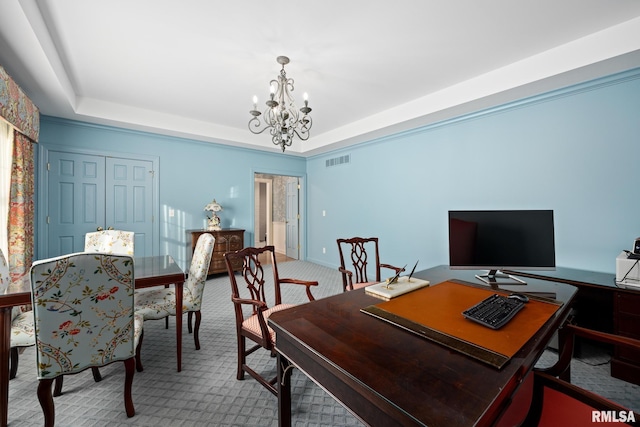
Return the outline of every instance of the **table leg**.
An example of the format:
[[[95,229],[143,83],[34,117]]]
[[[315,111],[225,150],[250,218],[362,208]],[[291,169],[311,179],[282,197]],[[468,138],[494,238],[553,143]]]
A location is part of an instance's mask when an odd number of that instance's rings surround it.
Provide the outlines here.
[[[8,423],[8,411],[9,389],[9,366],[10,344],[11,322],[12,307],[6,307],[4,308],[0,308],[0,427],[6,427]]]
[[[183,294],[183,288],[184,282],[180,282],[175,284],[176,305],[176,330],[177,344],[177,371],[180,372],[181,370],[182,338],[182,326]]]
[[[279,427],[291,427],[291,375],[293,367],[287,359],[279,353],[277,353],[277,357],[278,405],[278,413]]]

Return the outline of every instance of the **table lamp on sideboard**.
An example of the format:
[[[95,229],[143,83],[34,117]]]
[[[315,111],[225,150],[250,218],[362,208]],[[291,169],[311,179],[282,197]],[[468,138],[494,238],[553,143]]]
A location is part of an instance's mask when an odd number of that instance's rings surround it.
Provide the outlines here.
[[[221,205],[217,203],[214,198],[213,201],[209,203],[204,207],[204,211],[212,213],[207,214],[208,221],[207,228],[209,230],[222,230],[220,225],[221,221],[217,214],[217,212],[224,210]]]

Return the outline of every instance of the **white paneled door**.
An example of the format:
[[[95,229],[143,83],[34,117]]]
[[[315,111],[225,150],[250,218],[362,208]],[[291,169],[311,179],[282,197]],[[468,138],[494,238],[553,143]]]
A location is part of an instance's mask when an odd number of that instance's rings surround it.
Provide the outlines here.
[[[47,254],[41,254],[41,258],[61,255],[84,250],[84,234],[102,228],[122,229],[135,232],[135,256],[149,256],[154,254],[154,213],[156,209],[154,198],[155,174],[152,161],[148,160],[112,157],[97,155],[56,151],[49,151],[47,171],[48,189],[46,213],[47,217],[46,224]]]

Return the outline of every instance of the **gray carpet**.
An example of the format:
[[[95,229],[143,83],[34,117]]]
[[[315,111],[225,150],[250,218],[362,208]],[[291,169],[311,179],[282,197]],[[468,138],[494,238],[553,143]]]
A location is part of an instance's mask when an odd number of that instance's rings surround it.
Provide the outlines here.
[[[183,370],[179,374],[175,369],[175,332],[173,318],[169,330],[164,328],[164,321],[149,321],[145,323],[145,335],[142,353],[144,372],[135,374],[133,393],[136,415],[127,419],[124,409],[122,393],[124,374],[122,364],[118,363],[102,368],[103,382],[94,383],[90,371],[65,377],[64,394],[55,400],[57,426],[86,426],[277,426],[277,399],[248,375],[244,381],[236,381],[236,337],[229,282],[225,275],[208,280],[204,296],[203,321],[200,332],[201,350],[196,352],[191,335],[185,333],[183,344]],[[360,422],[330,396],[298,370],[294,370],[292,381],[292,421],[294,426],[360,426]],[[596,349],[593,354],[583,354],[583,360],[572,364],[574,382],[595,390],[607,397],[640,411],[640,387],[627,384],[609,377],[608,355]],[[36,395],[35,363],[34,348],[30,347],[21,355],[17,378],[10,382],[9,401],[9,426],[42,426],[43,417]],[[320,281],[320,285],[313,291],[317,299],[341,292],[341,280],[336,270],[306,262],[293,261],[279,264],[280,276]],[[266,376],[275,375],[275,360],[263,351],[250,356],[250,363]],[[284,302],[304,301],[302,296],[283,293]],[[539,363],[551,364],[555,355],[547,351]]]

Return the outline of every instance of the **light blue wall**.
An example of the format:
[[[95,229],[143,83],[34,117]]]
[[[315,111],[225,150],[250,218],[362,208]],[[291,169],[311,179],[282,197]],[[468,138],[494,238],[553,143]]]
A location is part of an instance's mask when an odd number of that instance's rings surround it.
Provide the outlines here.
[[[382,261],[400,266],[420,260],[420,268],[448,263],[447,211],[455,209],[554,209],[557,265],[614,273],[616,257],[622,249],[630,249],[633,240],[640,235],[640,73],[639,69],[457,119],[312,158],[307,163],[308,187],[308,260],[333,267],[338,266],[337,237],[380,236]],[[351,155],[351,163],[326,168],[326,159],[347,154]]]
[[[184,269],[189,259],[190,244],[186,230],[206,227],[204,206],[214,198],[223,206],[224,210],[220,215],[223,227],[245,228],[245,246],[253,241],[254,172],[261,172],[305,177],[305,158],[230,147],[223,145],[125,130],[117,128],[92,125],[49,117],[43,117],[41,123],[40,144],[45,147],[93,150],[134,157],[138,154],[159,157],[160,168],[159,181],[160,216],[159,220],[160,238],[160,254],[170,254]],[[169,209],[174,209],[175,217],[168,217]]]
[[[67,121],[43,116],[40,144],[158,156],[160,160],[161,252],[170,254],[184,267],[188,256],[185,230],[204,226],[204,205],[214,197],[226,208],[222,214],[223,227],[246,228],[245,245],[253,242],[253,172],[303,176],[303,216],[307,221],[302,233],[302,258],[331,267],[338,267],[336,238],[359,235],[380,237],[382,261],[398,265],[413,264],[419,258],[421,268],[448,263],[446,214],[449,209],[551,209],[555,210],[557,265],[614,273],[616,255],[640,235],[640,198],[638,168],[640,160],[640,69],[530,99],[308,159],[151,134]],[[325,160],[349,153],[351,163],[325,168]],[[175,209],[176,217],[167,217],[168,209]]]

